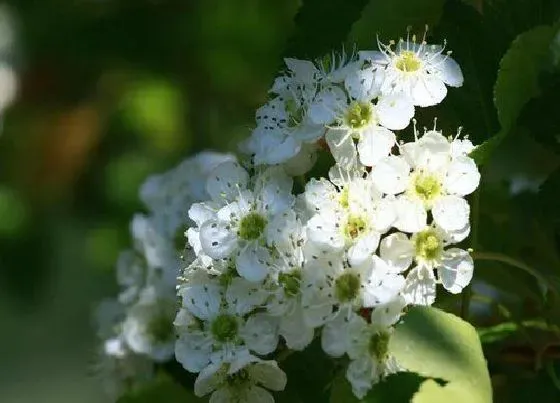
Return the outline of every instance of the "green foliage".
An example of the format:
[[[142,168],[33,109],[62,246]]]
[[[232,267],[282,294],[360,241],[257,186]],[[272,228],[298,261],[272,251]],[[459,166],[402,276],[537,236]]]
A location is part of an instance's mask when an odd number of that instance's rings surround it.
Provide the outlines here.
[[[449,401],[462,402],[483,403],[492,401],[492,391],[488,372],[478,337],[475,328],[468,323],[453,315],[430,307],[413,307],[404,317],[401,324],[397,325],[395,332],[390,342],[390,351],[403,367],[424,377],[431,378],[443,381],[443,386],[433,380],[425,381],[413,398],[413,402],[444,402]]]
[[[295,31],[289,42],[285,53],[286,57],[296,57],[312,59],[319,57],[341,47],[344,42],[352,24],[358,19],[368,0],[334,0],[330,1],[316,0],[303,0],[301,7],[295,18]]]
[[[385,42],[392,39],[397,40],[402,37],[406,37],[406,29],[409,25],[419,38],[421,38],[425,26],[432,27],[436,25],[440,19],[445,1],[446,0],[371,0],[365,8],[361,17],[353,26],[349,36],[349,41],[350,45],[357,44],[359,49],[370,49],[376,47],[376,38],[379,34],[379,39]]]
[[[528,101],[539,94],[538,78],[549,56],[550,46],[555,30],[549,26],[538,26],[520,35],[512,42],[511,46],[501,61],[497,79],[494,89],[494,102],[501,127],[500,131],[493,137],[478,147],[472,155],[479,164],[485,163],[496,148],[511,131],[523,107]]]

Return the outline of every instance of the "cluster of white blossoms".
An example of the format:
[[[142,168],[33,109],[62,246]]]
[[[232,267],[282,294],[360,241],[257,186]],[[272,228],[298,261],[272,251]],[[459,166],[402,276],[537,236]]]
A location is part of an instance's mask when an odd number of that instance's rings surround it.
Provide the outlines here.
[[[270,392],[283,389],[288,379],[274,359],[274,352],[305,349],[318,336],[326,355],[347,358],[346,376],[356,397],[363,398],[373,385],[391,373],[404,370],[389,352],[389,341],[394,328],[409,304],[430,305],[435,301],[437,283],[451,293],[460,293],[473,277],[473,261],[468,251],[452,246],[468,237],[470,208],[465,198],[477,188],[480,178],[476,163],[468,156],[475,146],[458,134],[449,138],[435,128],[420,133],[411,123],[417,107],[435,106],[445,98],[447,86],[460,86],[463,80],[460,68],[441,48],[412,40],[380,46],[380,51],[361,52],[355,57],[334,57],[327,63],[286,59],[287,71],[275,80],[270,101],[256,112],[257,126],[240,148],[253,158],[245,164],[231,160],[220,165],[210,174],[206,186],[210,199],[191,205],[188,214],[195,225],[187,229],[188,243],[196,255],[179,279],[178,292],[182,305],[174,321],[178,337],[175,347],[176,359],[190,372],[199,373],[194,392],[200,396],[212,393],[210,402],[273,402]],[[325,177],[307,178],[304,187],[297,193],[291,176],[308,173],[318,152],[330,152],[336,162]],[[415,136],[407,143],[394,132],[410,126]]]
[[[133,248],[121,252],[116,266],[117,282],[121,289],[117,297],[103,301],[97,309],[98,335],[102,341],[98,372],[105,378],[105,385],[110,396],[116,399],[126,388],[151,378],[155,364],[171,360],[174,356],[175,336],[173,324],[177,309],[176,287],[177,277],[183,264],[181,257],[185,251],[184,230],[190,223],[185,209],[194,202],[206,199],[205,183],[209,173],[218,165],[233,158],[229,155],[205,152],[186,160],[168,172],[149,177],[140,190],[140,197],[149,212],[134,215],[131,225]]]
[[[287,70],[274,81],[269,102],[256,112],[257,126],[240,148],[248,157],[241,162],[229,156],[199,155],[168,175],[149,180],[140,193],[151,214],[138,216],[132,221],[136,249],[124,253],[118,268],[119,284],[124,288],[117,301],[122,313],[106,343],[106,353],[119,360],[131,356],[162,362],[173,356],[188,372],[199,373],[193,389],[197,396],[210,395],[210,402],[274,402],[271,391],[283,390],[289,380],[276,360],[280,352],[304,350],[317,338],[326,354],[346,361],[346,376],[356,397],[363,398],[374,385],[392,373],[405,370],[390,353],[389,344],[394,328],[409,305],[432,305],[435,300],[437,283],[450,293],[460,293],[473,277],[473,261],[468,251],[453,246],[468,237],[470,208],[465,198],[477,188],[481,176],[469,154],[475,147],[461,135],[447,136],[435,128],[420,133],[413,122],[416,108],[436,105],[444,99],[448,86],[461,87],[463,79],[459,65],[439,46],[417,43],[414,37],[349,57],[344,55],[319,62],[286,59]],[[318,153],[331,153],[335,164],[326,172],[314,178],[304,175],[313,168]],[[189,252],[178,278],[179,254],[185,244],[185,234]]]

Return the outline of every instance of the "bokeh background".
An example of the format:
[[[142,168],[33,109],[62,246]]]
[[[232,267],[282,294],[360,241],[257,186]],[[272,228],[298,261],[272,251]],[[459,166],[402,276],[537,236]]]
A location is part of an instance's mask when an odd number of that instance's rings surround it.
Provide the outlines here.
[[[248,134],[255,110],[263,101],[277,68],[298,7],[297,1],[238,0],[234,1],[80,0],[16,0],[1,7],[0,20],[17,38],[5,61],[17,68],[20,88],[16,103],[3,115],[0,150],[0,401],[4,403],[94,403],[105,402],[90,374],[96,347],[90,312],[98,299],[115,293],[114,265],[118,252],[129,244],[128,224],[132,214],[142,208],[138,200],[138,187],[148,174],[166,170],[186,156],[204,148],[234,151],[236,142]]]
[[[255,109],[263,103],[287,47],[295,31],[294,19],[300,0],[5,0],[0,2],[0,66],[12,67],[18,76],[17,99],[1,116],[0,153],[0,403],[105,403],[92,371],[97,343],[92,325],[92,310],[99,299],[115,294],[114,264],[119,251],[129,245],[128,223],[134,212],[141,210],[137,189],[148,174],[164,171],[188,155],[207,148],[233,152],[238,141],[250,133]],[[547,75],[541,98],[524,109],[512,140],[505,141],[484,174],[478,242],[483,249],[520,257],[534,263],[538,270],[560,279],[558,197],[560,154],[557,112],[560,76]],[[360,22],[351,29],[362,48],[374,45],[372,24],[387,26],[386,36],[403,34],[407,20],[421,30],[425,22],[440,22],[431,33],[439,42],[446,36],[465,74],[465,88],[449,94],[440,124],[447,129],[462,123],[478,144],[500,130],[492,102],[492,90],[500,59],[516,36],[537,24],[553,24],[560,15],[559,0],[510,0],[468,0],[412,1],[396,13],[388,1],[372,0]],[[560,402],[560,388],[544,370],[535,371],[535,360],[544,357],[560,375],[560,333],[538,327],[532,341],[517,337],[511,346],[487,347],[494,385],[500,394],[496,401]],[[483,326],[506,322],[515,327],[524,319],[547,318],[560,325],[560,301],[548,299],[544,307],[540,285],[529,275],[498,263],[477,262],[473,319]],[[0,74],[0,104],[10,97],[13,80]],[[320,17],[314,21],[314,36],[335,34]],[[557,178],[546,186],[547,198],[543,203],[538,192],[553,171]],[[445,309],[458,311],[458,299],[441,300]],[[514,320],[504,314],[502,303],[515,310]],[[484,24],[476,25],[484,6]],[[424,21],[424,15],[433,15],[433,21]],[[524,333],[513,326],[513,335]],[[560,49],[554,62],[559,65]]]

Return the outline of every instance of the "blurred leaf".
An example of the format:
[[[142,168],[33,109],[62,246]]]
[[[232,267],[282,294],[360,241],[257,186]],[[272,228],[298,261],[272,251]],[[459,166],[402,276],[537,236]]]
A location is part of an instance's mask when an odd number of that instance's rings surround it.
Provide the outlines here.
[[[488,372],[479,339],[475,329],[470,324],[455,316],[431,307],[412,307],[404,317],[401,324],[397,325],[389,346],[391,352],[403,367],[424,377],[440,379],[445,383],[444,387],[432,380],[425,381],[414,397],[413,402],[456,402],[483,403],[492,401],[492,391]]]
[[[175,383],[166,375],[160,374],[153,382],[126,395],[118,400],[118,403],[152,403],[156,402],[169,403],[191,403],[206,402],[208,398],[197,398],[192,391],[186,389]]]
[[[328,1],[318,0],[302,0],[302,4],[295,18],[296,29],[289,42],[285,53],[285,57],[295,57],[312,59],[320,57],[342,46],[353,24],[359,17],[368,0],[332,0]]]
[[[425,25],[431,27],[437,24],[442,14],[442,11],[445,0],[370,0],[369,4],[365,7],[361,17],[353,26],[348,39],[350,45],[357,44],[359,49],[377,49],[376,35],[385,42],[391,39],[395,40],[406,35],[406,30],[409,25],[421,38]]]
[[[143,137],[149,148],[153,147],[167,153],[183,148],[190,139],[184,132],[185,124],[184,124],[186,105],[183,95],[174,84],[165,80],[151,78],[138,81],[126,92],[121,102],[124,118],[129,126]]]
[[[16,237],[22,233],[28,223],[29,217],[29,212],[25,200],[14,190],[4,186],[0,186],[0,237]]]
[[[496,107],[501,129],[496,135],[482,144],[471,154],[478,164],[482,164],[486,162],[494,150],[510,132],[515,123],[522,108],[529,100],[539,94],[538,77],[549,54],[550,45],[554,32],[553,28],[549,26],[538,26],[518,36],[512,43],[509,49],[500,62],[500,67],[497,80],[494,89],[494,103]]]

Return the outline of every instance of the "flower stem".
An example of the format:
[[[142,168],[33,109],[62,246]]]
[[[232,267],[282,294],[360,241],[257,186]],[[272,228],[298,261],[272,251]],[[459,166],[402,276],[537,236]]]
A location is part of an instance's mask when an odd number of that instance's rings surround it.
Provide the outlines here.
[[[471,249],[476,250],[478,243],[479,210],[480,202],[480,190],[478,190],[473,194],[472,213],[473,221],[471,235]],[[472,286],[470,283],[463,291],[461,299],[461,316],[464,320],[468,320],[470,309],[470,305],[472,294]]]

